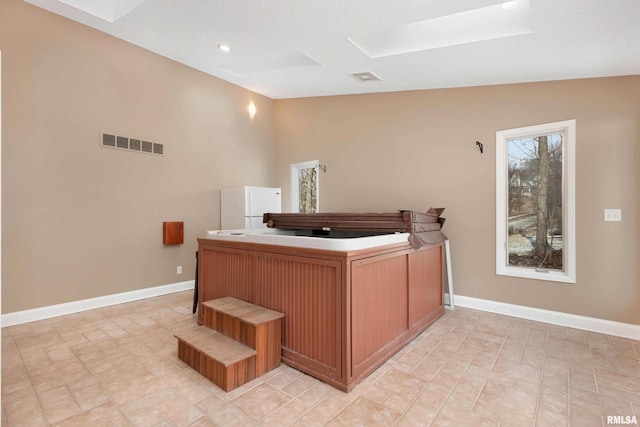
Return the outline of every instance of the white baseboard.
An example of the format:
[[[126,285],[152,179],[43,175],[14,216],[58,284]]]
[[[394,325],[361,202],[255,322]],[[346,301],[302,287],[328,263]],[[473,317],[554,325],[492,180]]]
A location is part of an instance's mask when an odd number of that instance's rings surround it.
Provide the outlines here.
[[[194,280],[153,287],[88,299],[32,309],[4,314],[1,315],[0,325],[3,327],[16,325],[60,316],[134,301],[169,294],[186,290],[194,289]]]
[[[458,295],[454,295],[455,304],[458,306],[557,325],[632,339],[640,341],[640,325],[636,325],[577,315],[541,309]],[[10,313],[2,314],[0,321],[2,327],[16,325],[109,306],[194,289],[194,280],[182,282],[99,297]]]
[[[577,315],[529,307],[470,297],[459,295],[454,295],[454,298],[456,306],[464,307],[489,312],[568,327],[632,339],[636,340],[640,340],[640,325],[636,325]]]

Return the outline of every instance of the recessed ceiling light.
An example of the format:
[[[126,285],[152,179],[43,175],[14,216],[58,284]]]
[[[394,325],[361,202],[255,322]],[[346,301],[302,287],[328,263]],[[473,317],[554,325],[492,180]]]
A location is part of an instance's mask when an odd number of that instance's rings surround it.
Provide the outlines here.
[[[230,47],[227,45],[223,43],[219,43],[217,46],[220,50],[224,52],[228,52],[230,51]]]

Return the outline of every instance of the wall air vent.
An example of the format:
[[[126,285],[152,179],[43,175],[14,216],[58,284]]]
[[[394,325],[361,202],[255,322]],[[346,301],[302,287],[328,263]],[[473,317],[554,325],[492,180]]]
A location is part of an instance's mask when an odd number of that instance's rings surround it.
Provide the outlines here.
[[[116,145],[116,138],[114,135],[104,134],[102,136],[102,145],[104,146],[111,147],[115,147]]]
[[[124,137],[118,136],[116,138],[116,142],[117,148],[125,149],[129,149],[129,139]]]
[[[382,79],[378,76],[372,72],[368,71],[366,72],[350,73],[349,75],[355,79],[361,82],[381,81]]]
[[[147,153],[162,156],[164,156],[164,148],[163,144],[155,143],[138,139],[114,135],[113,134],[101,133],[101,147],[113,148],[130,151]]]

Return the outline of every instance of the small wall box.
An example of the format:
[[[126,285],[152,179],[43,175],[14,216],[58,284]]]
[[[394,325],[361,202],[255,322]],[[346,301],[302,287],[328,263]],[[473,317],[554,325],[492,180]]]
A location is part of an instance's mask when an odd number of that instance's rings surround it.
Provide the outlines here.
[[[163,245],[176,245],[184,243],[184,222],[163,222]]]

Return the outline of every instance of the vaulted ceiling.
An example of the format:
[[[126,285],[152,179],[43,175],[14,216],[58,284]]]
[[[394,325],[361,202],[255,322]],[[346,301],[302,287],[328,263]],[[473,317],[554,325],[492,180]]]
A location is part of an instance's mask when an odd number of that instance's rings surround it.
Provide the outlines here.
[[[31,3],[212,75],[275,99],[360,93],[456,87],[635,74],[640,74],[640,1],[634,0],[323,0],[24,0]],[[360,80],[351,75],[364,72]],[[228,46],[227,53],[218,46]]]

